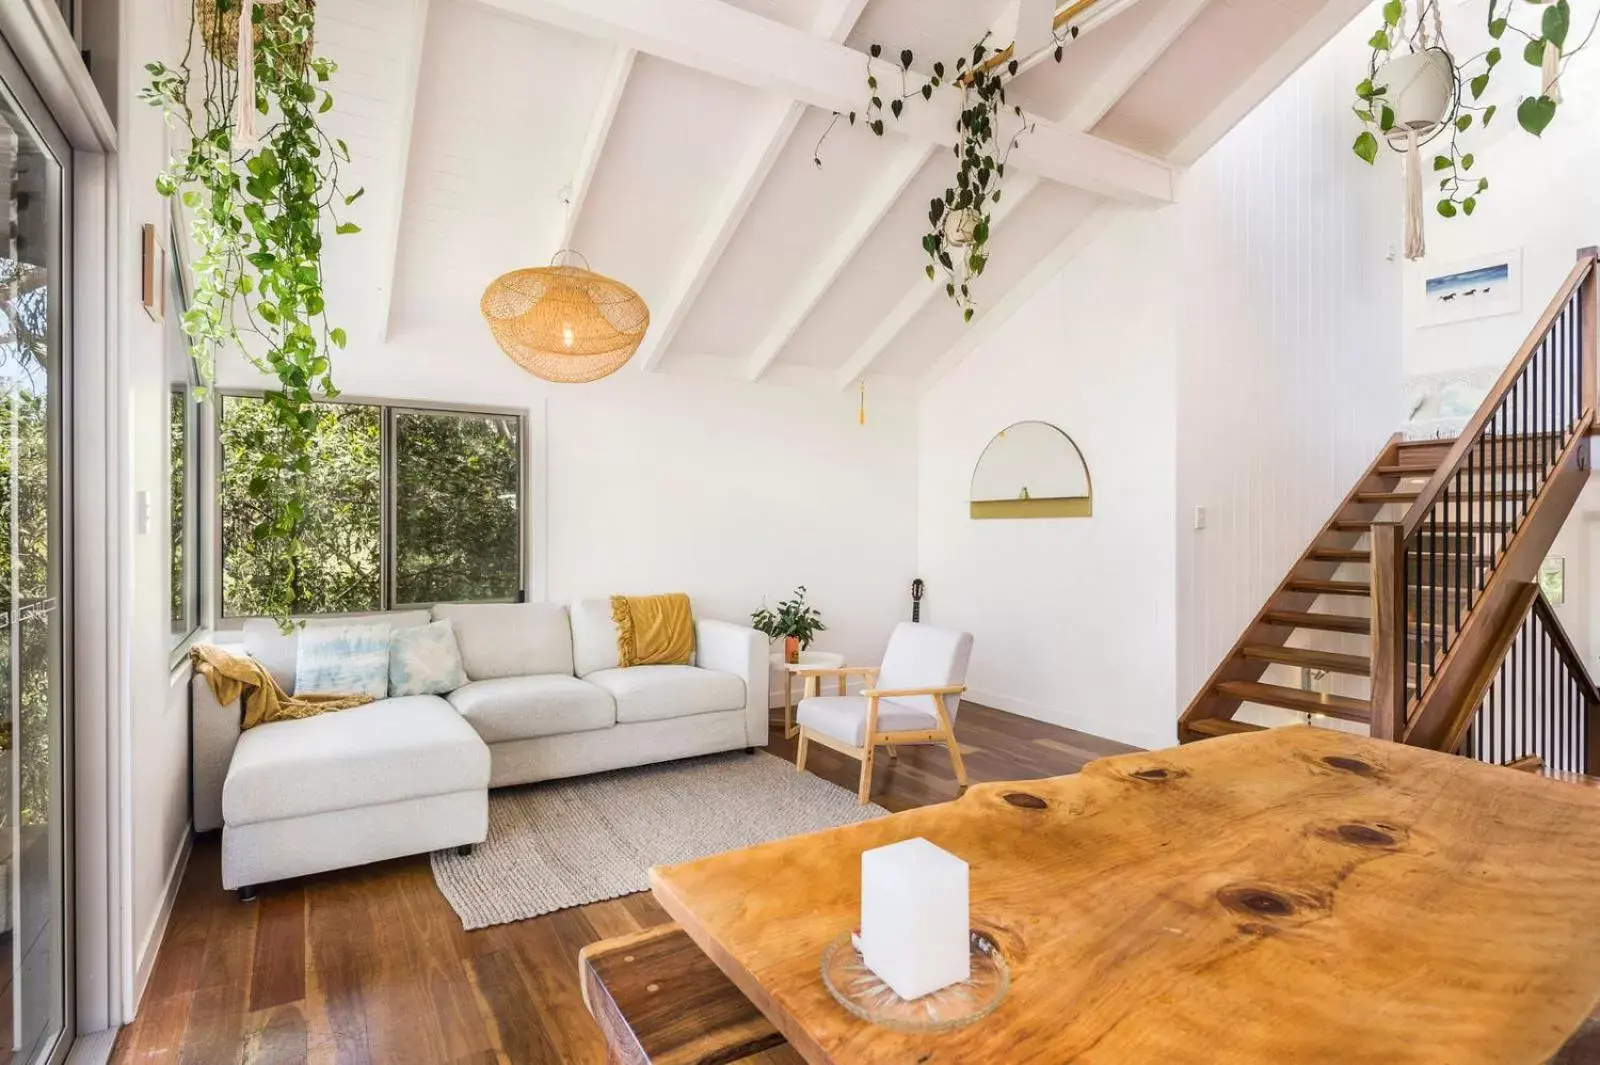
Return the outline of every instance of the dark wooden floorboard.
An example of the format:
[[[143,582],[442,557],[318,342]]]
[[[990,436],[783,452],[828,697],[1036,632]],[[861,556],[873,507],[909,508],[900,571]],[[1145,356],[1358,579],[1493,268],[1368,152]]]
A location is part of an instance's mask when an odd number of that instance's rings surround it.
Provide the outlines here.
[[[119,1065],[178,1062],[213,1065],[604,1065],[606,1052],[581,1000],[576,957],[585,944],[667,922],[668,916],[646,893],[467,933],[434,884],[426,855],[264,886],[256,904],[240,904],[220,887],[220,840],[213,834],[198,839],[138,1016],[119,1033],[111,1062]],[[972,782],[1031,778],[1076,772],[1086,762],[1130,747],[967,703],[955,728]],[[881,758],[873,783],[873,800],[894,811],[950,800],[957,794],[947,755],[940,747],[901,748],[898,763]],[[859,765],[814,744],[807,769],[854,791]],[[775,716],[770,753],[792,759],[795,745],[782,737],[781,710]],[[752,1065],[788,1065],[799,1060],[785,1047],[750,1060]]]

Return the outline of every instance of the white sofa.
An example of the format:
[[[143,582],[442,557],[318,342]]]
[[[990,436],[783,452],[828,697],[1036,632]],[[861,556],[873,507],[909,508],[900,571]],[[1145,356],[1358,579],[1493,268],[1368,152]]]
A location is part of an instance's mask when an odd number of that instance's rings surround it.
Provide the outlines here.
[[[766,746],[768,726],[767,639],[746,626],[698,619],[694,665],[620,668],[609,599],[592,599],[571,604],[440,604],[430,618],[452,620],[468,683],[445,696],[408,696],[301,720],[274,722],[241,733],[239,705],[219,706],[205,680],[195,677],[192,694],[195,829],[223,829],[223,885],[249,897],[260,883],[422,852],[471,845],[486,838],[488,789],[725,751]],[[286,690],[293,692],[297,634],[283,635],[270,620],[246,622],[243,649],[263,663]],[[309,626],[386,620],[394,629],[426,624],[430,611],[408,611],[381,615],[310,619]]]

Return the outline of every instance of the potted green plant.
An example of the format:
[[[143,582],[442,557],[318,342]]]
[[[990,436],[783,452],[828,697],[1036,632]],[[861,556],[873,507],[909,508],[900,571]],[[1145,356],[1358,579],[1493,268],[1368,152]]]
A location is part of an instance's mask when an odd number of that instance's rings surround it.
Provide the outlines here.
[[[752,626],[773,640],[782,638],[784,642],[784,661],[791,664],[798,663],[801,651],[808,649],[817,633],[826,630],[819,611],[806,603],[806,587],[798,586],[790,599],[780,602],[775,611],[763,606],[751,614]]]

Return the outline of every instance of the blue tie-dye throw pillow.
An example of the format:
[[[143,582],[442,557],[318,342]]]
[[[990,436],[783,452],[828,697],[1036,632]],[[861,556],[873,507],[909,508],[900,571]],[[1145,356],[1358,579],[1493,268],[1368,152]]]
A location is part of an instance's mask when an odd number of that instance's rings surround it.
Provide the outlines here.
[[[295,680],[295,694],[300,695],[316,693],[339,694],[366,694],[378,699],[387,697],[389,684],[390,627],[387,623],[343,626],[308,626],[298,633]]]
[[[391,635],[389,649],[389,690],[391,696],[445,694],[465,685],[467,681],[452,623],[448,618],[423,626],[395,630]]]

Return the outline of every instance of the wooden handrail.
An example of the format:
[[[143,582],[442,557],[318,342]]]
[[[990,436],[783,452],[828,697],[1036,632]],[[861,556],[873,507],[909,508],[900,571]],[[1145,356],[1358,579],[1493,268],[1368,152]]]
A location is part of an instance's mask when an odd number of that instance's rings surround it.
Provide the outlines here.
[[[1595,271],[1597,252],[1593,247],[1580,250],[1577,262],[1530,332],[1516,355],[1504,370],[1433,475],[1421,491],[1402,522],[1403,538],[1409,542],[1483,433],[1485,428],[1533,355],[1538,351],[1551,327],[1576,290],[1588,280]],[[1585,411],[1593,407],[1593,390],[1591,384],[1593,360],[1585,358],[1582,363],[1585,382]],[[1595,324],[1586,321],[1586,330],[1592,334]]]
[[[1464,712],[1458,713],[1444,742],[1435,749],[1453,753],[1460,748],[1468,730],[1523,626],[1535,600],[1541,598],[1537,584],[1530,582],[1518,588],[1506,621],[1478,661],[1471,683],[1466,690],[1466,696],[1459,705]]]
[[[1577,651],[1554,610],[1541,594],[1534,598],[1532,609],[1538,616],[1568,671],[1583,690],[1585,698],[1592,704],[1600,703],[1600,694],[1583,661],[1582,655]]]

